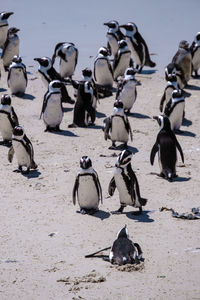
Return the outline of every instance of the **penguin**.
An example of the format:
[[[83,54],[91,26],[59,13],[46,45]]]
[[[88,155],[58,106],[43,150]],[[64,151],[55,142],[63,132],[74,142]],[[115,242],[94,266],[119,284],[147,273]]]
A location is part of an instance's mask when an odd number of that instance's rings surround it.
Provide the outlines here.
[[[114,242],[111,248],[109,255],[109,260],[111,264],[123,265],[127,264],[131,264],[138,263],[142,258],[142,250],[139,244],[134,242],[129,239],[129,235],[128,230],[126,225],[117,233],[117,238]]]
[[[169,118],[172,130],[178,133],[181,131],[179,130],[182,123],[184,117],[185,101],[183,94],[184,93],[180,90],[175,90],[172,92],[172,96],[170,100],[166,105],[164,110],[164,114]]]
[[[0,48],[3,49],[5,43],[7,38],[8,28],[8,18],[13,14],[15,13],[12,12],[1,12],[0,15]]]
[[[12,27],[8,29],[7,38],[5,43],[3,49],[1,57],[2,61],[3,59],[3,64],[5,71],[8,71],[9,66],[12,62],[13,57],[16,55],[18,56],[19,54],[19,45],[20,41],[18,36],[17,33],[21,30],[14,27]]]
[[[190,49],[192,56],[192,75],[194,72],[194,77],[198,77],[198,71],[200,67],[200,33],[199,31],[196,35],[194,40],[191,46],[190,45]]]
[[[96,114],[95,104],[93,101],[96,94],[95,91],[95,86],[92,80],[92,71],[88,68],[84,68],[86,69],[82,70],[83,80],[81,81],[76,81],[72,80],[71,82],[74,88],[77,89],[77,100],[74,107],[73,116],[73,123],[68,126],[69,128],[78,127],[85,127],[88,125],[94,125]],[[90,118],[90,122],[88,122],[89,120]]]
[[[123,76],[126,69],[131,66],[133,65],[131,58],[131,52],[128,48],[128,45],[126,41],[124,40],[122,40],[118,42],[118,51],[114,59],[113,64],[113,77],[116,82],[119,76]]]
[[[180,88],[181,89],[183,89],[186,85],[187,83],[185,79],[184,73],[181,67],[178,65],[174,63],[169,63],[165,68],[165,79],[167,82],[170,81],[170,76],[175,75],[177,77],[177,81]]]
[[[132,130],[127,116],[125,115],[123,107],[123,103],[120,101],[115,101],[114,106],[113,112],[110,117],[106,118],[104,121],[104,128],[103,126],[104,136],[105,140],[110,139],[111,139],[112,143],[112,146],[108,148],[111,149],[116,149],[116,142],[122,142],[123,144],[123,148],[127,148],[128,138],[129,140],[129,133],[132,142]]]
[[[94,62],[94,69],[93,74],[94,72],[94,77],[96,84],[101,85],[99,86],[104,86],[111,90],[113,85],[113,72],[112,67],[110,61],[108,57],[109,53],[107,48],[105,47],[100,47],[99,51],[98,49],[98,54]]]
[[[52,57],[52,65],[53,65],[57,56],[60,58],[59,67],[59,72],[62,78],[69,77],[71,78],[73,74],[74,74],[78,59],[78,50],[75,46],[74,43],[62,42],[64,43],[58,43],[55,48],[54,53]]]
[[[58,80],[62,82],[62,90],[61,88],[62,94],[62,102],[66,102],[72,104],[76,103],[74,102],[76,101],[72,100],[68,93],[67,89],[62,78],[52,65],[52,62],[50,58],[48,57],[44,57],[40,58],[35,58],[33,59],[39,63],[39,67],[38,71],[41,77],[42,81],[47,89],[48,89],[49,83],[53,80]]]
[[[78,203],[80,207],[80,213],[83,214],[94,214],[97,210],[98,212],[98,208],[100,201],[102,204],[102,190],[100,182],[98,176],[97,172],[93,169],[91,159],[87,156],[82,156],[81,160],[80,161],[80,169],[76,177],[73,189],[73,202],[74,206],[76,203],[76,198],[78,201]]]
[[[177,153],[176,148],[180,153],[183,164],[184,162],[184,157],[182,149],[174,133],[171,129],[170,121],[167,116],[163,115],[158,115],[160,116],[155,116],[153,117],[158,123],[160,127],[160,130],[157,136],[156,142],[155,143],[151,150],[150,159],[151,165],[153,165],[155,156],[158,151],[158,158],[160,169],[160,176],[166,179],[171,182],[173,178],[177,177],[176,171]]]
[[[23,174],[28,174],[30,171],[30,169],[36,169],[37,165],[34,160],[34,152],[32,144],[24,132],[24,129],[20,126],[15,126],[13,130],[12,143],[12,145],[8,153],[8,161],[11,163],[13,159],[14,154],[16,154],[17,161],[18,163],[18,170],[16,170],[16,172],[20,172]],[[24,169],[23,167],[25,167],[25,171]]]
[[[107,39],[107,47],[109,51],[109,55],[113,55],[115,57],[117,53],[118,49],[118,41],[119,41],[125,38],[124,35],[119,28],[119,24],[117,21],[113,20],[105,23],[103,24],[106,26],[108,26],[108,30],[106,35]]]
[[[11,105],[11,98],[9,95],[5,94],[1,96],[0,113],[0,130],[3,140],[3,142],[1,142],[2,145],[11,146],[11,142],[12,138],[13,128],[19,124],[18,122],[18,118],[15,112],[13,107]]]
[[[172,94],[172,93],[174,90],[178,90],[180,89],[179,85],[177,81],[177,77],[176,77],[175,73],[173,73],[168,75],[168,79],[167,86],[165,88],[164,92],[160,101],[160,112],[164,111],[163,110],[163,106],[165,102],[165,106],[168,103],[171,98]]]
[[[140,190],[137,178],[131,166],[132,152],[128,150],[123,150],[119,155],[117,159],[117,161],[115,165],[114,175],[109,183],[108,192],[111,197],[114,194],[116,187],[119,193],[120,203],[120,208],[116,211],[113,213],[122,213],[125,207],[128,205],[138,208],[139,208],[139,211],[132,213],[137,215],[142,213],[142,206],[145,206],[147,202],[147,199],[142,198],[140,194]]]
[[[43,119],[46,126],[45,132],[50,131],[48,132],[55,131],[61,131],[59,127],[62,121],[63,117],[62,95],[61,91],[62,87],[62,83],[58,80],[54,80],[49,83],[49,86],[48,91],[44,96],[44,97],[41,115],[43,115]]]
[[[132,108],[134,103],[135,103],[137,96],[137,88],[136,90],[137,81],[135,78],[135,76],[136,70],[131,67],[130,67],[125,70],[125,71],[123,80],[118,84],[118,86],[116,96],[116,100],[121,101],[123,104],[123,106],[125,113],[130,113],[130,111]]]
[[[179,43],[179,47],[178,50],[174,56],[172,60],[172,63],[174,63],[180,66],[180,67],[183,71],[184,76],[186,83],[187,84],[191,77],[192,65],[192,58],[191,51],[189,47],[189,43],[187,41],[183,40]]]
[[[131,22],[128,23],[123,25],[118,26],[121,28],[124,28],[126,31],[126,40],[128,44],[128,46],[131,51],[133,59],[136,65],[136,69],[140,72],[141,72],[143,67],[146,66],[152,67],[152,68],[156,66],[156,64],[151,60],[149,52],[147,45],[145,41],[139,32],[137,27],[135,23]]]
[[[28,80],[26,71],[26,67],[22,62],[22,60],[20,56],[14,56],[11,65],[9,66],[7,82],[12,94],[21,95],[23,95],[25,92],[27,85]]]

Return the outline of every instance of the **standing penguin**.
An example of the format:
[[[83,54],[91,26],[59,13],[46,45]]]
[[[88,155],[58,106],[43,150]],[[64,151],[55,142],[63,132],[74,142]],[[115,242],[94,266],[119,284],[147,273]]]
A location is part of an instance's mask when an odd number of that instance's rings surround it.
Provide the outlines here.
[[[111,264],[115,264],[120,265],[138,263],[139,260],[142,259],[142,250],[139,244],[133,242],[129,239],[129,235],[128,230],[126,225],[117,233],[117,238],[114,242],[111,249],[109,256],[109,261],[110,259]]]
[[[124,37],[123,33],[120,31],[119,27],[119,23],[117,21],[113,20],[103,24],[107,26],[108,26],[108,31],[106,35],[107,39],[107,46],[109,50],[109,54],[114,56],[117,54],[118,48],[118,41],[119,41],[125,38]]]
[[[61,88],[62,90],[62,84],[59,80],[54,80],[49,83],[49,86],[48,91],[44,96],[44,97],[41,115],[43,115],[43,119],[46,126],[46,128],[45,132],[48,131],[61,131],[59,126],[62,121],[63,116],[62,97]]]
[[[18,125],[18,119],[13,107],[11,105],[11,97],[8,95],[4,94],[1,98],[0,111],[0,130],[3,140],[4,141],[0,143],[3,145],[10,146],[11,144],[13,129],[14,127]]]
[[[160,176],[165,178],[171,182],[173,178],[177,177],[176,172],[177,153],[176,148],[179,150],[183,164],[184,162],[184,158],[181,146],[178,142],[174,133],[171,129],[170,122],[167,116],[163,115],[159,115],[161,116],[156,116],[152,118],[156,119],[160,127],[160,130],[157,136],[156,142],[155,143],[151,151],[150,158],[151,165],[153,165],[155,156],[158,151],[158,158],[160,169]]]
[[[12,27],[8,29],[7,38],[5,43],[3,49],[1,57],[3,61],[3,64],[5,71],[8,71],[9,66],[12,62],[13,57],[16,55],[18,56],[19,54],[19,38],[17,34],[17,32],[20,30],[14,27]]]
[[[129,137],[129,133],[132,142],[132,130],[127,116],[125,115],[123,107],[123,103],[120,101],[115,101],[114,106],[113,112],[110,117],[106,118],[104,121],[104,129],[103,127],[105,141],[106,140],[110,138],[112,142],[112,146],[108,148],[111,149],[116,149],[116,142],[121,142],[123,143],[123,147],[125,148],[129,147],[127,145]]]
[[[177,77],[177,81],[180,88],[181,89],[183,89],[187,83],[185,79],[184,73],[181,67],[178,65],[174,63],[169,63],[165,68],[165,79],[166,81],[170,81],[170,76],[176,75],[175,76]]]
[[[73,189],[73,202],[74,206],[76,203],[76,199],[77,199],[80,207],[80,212],[83,214],[91,214],[95,213],[98,209],[99,204],[100,200],[102,204],[102,191],[100,183],[97,172],[92,168],[92,164],[91,159],[87,156],[83,156],[80,161],[80,169],[76,177],[75,183]]]
[[[7,38],[8,28],[8,18],[14,13],[12,12],[1,12],[0,15],[0,48],[3,49],[5,42]]]
[[[39,63],[39,67],[38,71],[40,74],[42,81],[47,89],[50,82],[54,80],[58,80],[62,82],[62,90],[61,88],[62,94],[62,102],[66,102],[72,104],[74,104],[75,101],[71,99],[71,98],[68,93],[65,85],[62,78],[52,65],[52,62],[50,58],[46,57],[41,57],[43,58],[35,58],[33,59]]]
[[[119,155],[117,159],[117,161],[115,165],[114,175],[109,184],[108,190],[109,196],[113,196],[114,193],[116,188],[116,186],[119,193],[120,203],[120,208],[114,213],[122,213],[125,207],[128,205],[138,208],[139,208],[139,212],[134,212],[134,214],[141,214],[142,212],[142,206],[146,205],[147,200],[143,198],[141,198],[139,185],[138,182],[137,178],[133,170],[132,169],[131,164],[132,152],[128,150],[123,150]]]
[[[194,76],[197,77],[198,77],[198,71],[200,68],[200,33],[199,31],[196,35],[194,40],[191,46],[190,47],[191,52],[192,56],[192,73],[194,73]]]
[[[54,53],[52,57],[52,65],[53,65],[57,56],[60,58],[59,67],[59,72],[62,78],[69,77],[71,78],[74,73],[77,64],[78,56],[78,50],[75,46],[74,43],[62,42],[64,43],[58,43],[55,48]]]
[[[180,89],[178,84],[176,75],[172,73],[173,74],[169,74],[168,77],[167,86],[166,86],[162,97],[160,103],[160,109],[161,113],[163,110],[163,106],[165,102],[165,106],[168,103],[171,98],[172,94],[172,93],[174,90],[178,90]]]
[[[183,94],[184,93],[180,90],[175,90],[172,92],[172,96],[170,100],[166,105],[164,110],[164,114],[169,118],[171,126],[171,129],[176,132],[179,132],[179,129],[182,123],[184,117],[185,101]]]
[[[14,56],[12,62],[12,63],[9,67],[8,77],[7,80],[8,86],[10,89],[12,94],[16,94],[23,95],[25,92],[27,85],[28,80],[27,78],[26,67],[22,62],[22,60],[20,56]]]
[[[172,60],[172,63],[174,63],[178,65],[183,71],[184,77],[187,84],[191,77],[192,65],[192,57],[188,42],[184,40],[183,40],[179,43],[179,47],[178,50]]]
[[[124,40],[122,40],[118,42],[119,47],[118,50],[118,51],[114,59],[113,66],[113,77],[116,82],[119,76],[123,76],[125,71],[128,67],[132,65],[131,55],[131,51],[128,49],[128,45],[126,41]]]
[[[136,70],[132,68],[127,68],[124,74],[124,76],[123,80],[119,83],[116,95],[116,98],[117,100],[122,102],[123,103],[123,107],[125,112],[129,113],[132,107],[136,100],[137,95],[136,84],[137,86],[137,81],[135,78],[135,76]]]
[[[18,164],[18,168],[17,172],[21,172],[23,174],[28,174],[30,170],[30,169],[34,169],[38,168],[34,160],[34,152],[32,144],[24,132],[24,130],[21,126],[17,126],[13,129],[12,146],[8,153],[8,160],[11,164],[15,152]],[[27,169],[23,170],[23,168],[24,167]]]
[[[149,53],[149,51],[147,45],[145,41],[139,32],[137,27],[135,23],[129,22],[128,24],[118,26],[121,28],[124,28],[126,31],[126,38],[128,45],[128,46],[131,51],[133,59],[136,65],[136,69],[140,72],[141,72],[144,65],[151,67],[155,67],[156,65],[151,59]]]
[[[108,49],[105,47],[100,47],[99,51],[98,49],[98,54],[94,62],[94,77],[96,84],[97,84],[101,86],[107,87],[108,89],[112,89],[113,83],[113,73],[111,64],[108,57],[109,53],[108,54]]]

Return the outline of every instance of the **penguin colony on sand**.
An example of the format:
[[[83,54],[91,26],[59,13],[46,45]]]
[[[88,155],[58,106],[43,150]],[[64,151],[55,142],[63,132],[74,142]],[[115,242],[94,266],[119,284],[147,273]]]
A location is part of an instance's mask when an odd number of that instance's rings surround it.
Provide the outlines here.
[[[119,194],[120,208],[112,213],[121,214],[127,205],[138,209],[134,214],[142,214],[142,207],[146,205],[147,199],[141,197],[139,183],[131,165],[132,153],[128,148],[129,135],[132,142],[132,130],[128,118],[130,112],[137,97],[137,88],[138,82],[135,78],[135,74],[142,71],[144,66],[155,67],[155,63],[151,60],[146,42],[140,34],[136,25],[131,22],[121,25],[115,20],[104,23],[108,28],[107,35],[107,47],[101,46],[94,61],[93,76],[92,70],[85,68],[82,72],[82,81],[72,79],[78,60],[78,50],[73,42],[64,42],[56,44],[52,57],[33,58],[39,63],[38,71],[46,89],[40,116],[43,120],[46,127],[44,132],[60,131],[60,125],[64,116],[63,103],[74,104],[73,121],[68,127],[80,127],[95,126],[96,109],[99,98],[110,96],[113,92],[113,82],[117,83],[117,91],[112,113],[104,119],[102,128],[105,140],[110,139],[112,143],[110,149],[122,148],[122,152],[118,155],[113,174],[108,186],[108,192],[111,197],[117,188]],[[191,46],[186,40],[181,41],[177,52],[165,69],[165,78],[167,83],[161,99],[159,108],[162,114],[153,118],[158,122],[160,129],[150,154],[150,162],[153,166],[155,156],[157,152],[160,168],[160,176],[171,182],[176,176],[177,148],[184,164],[184,157],[182,149],[175,135],[180,129],[185,113],[184,88],[192,76],[198,77],[198,71],[200,67],[200,32],[198,32]],[[0,110],[0,131],[3,139],[1,144],[10,148],[8,152],[8,159],[11,163],[15,153],[18,165],[17,171],[27,175],[31,169],[37,169],[37,164],[35,163],[33,146],[19,122],[11,102],[11,96],[4,94],[1,99]],[[2,51],[1,57],[5,71],[8,71],[7,83],[11,93],[23,97],[28,83],[26,69],[19,54],[19,38],[17,34],[19,29],[12,27],[8,29],[8,19],[14,12],[1,12],[0,17],[0,47]],[[93,214],[97,212],[99,205],[103,201],[102,189],[97,172],[93,169],[91,159],[86,155],[80,159],[80,169],[77,174],[72,192],[73,204],[78,202],[81,214]],[[125,226],[119,232],[115,241],[110,249],[110,253],[106,260],[119,265],[138,262],[142,259],[142,251],[139,245],[129,239],[127,227]],[[68,95],[67,84],[71,84],[75,92],[76,102]],[[57,57],[59,61],[59,73],[53,66]],[[91,257],[100,251],[98,251],[85,257]],[[116,142],[123,143],[117,147]],[[121,28],[125,29],[125,33],[121,32]]]

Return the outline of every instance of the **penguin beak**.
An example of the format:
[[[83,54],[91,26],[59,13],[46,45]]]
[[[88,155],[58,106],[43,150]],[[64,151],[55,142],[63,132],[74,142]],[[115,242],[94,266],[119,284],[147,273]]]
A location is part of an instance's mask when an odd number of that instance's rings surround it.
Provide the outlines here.
[[[104,23],[102,24],[108,26],[111,24],[108,22]]]
[[[42,59],[40,58],[34,58],[34,60],[40,63],[42,62]]]

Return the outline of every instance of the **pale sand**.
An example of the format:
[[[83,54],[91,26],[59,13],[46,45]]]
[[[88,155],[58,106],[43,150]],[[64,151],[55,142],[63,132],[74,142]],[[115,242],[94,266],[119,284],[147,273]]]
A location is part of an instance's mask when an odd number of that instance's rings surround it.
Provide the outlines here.
[[[87,128],[67,129],[73,118],[72,105],[65,104],[65,113],[61,126],[62,134],[44,133],[44,123],[39,118],[45,91],[38,74],[28,74],[29,79],[26,98],[36,97],[32,100],[12,97],[12,103],[19,118],[20,123],[25,129],[27,136],[31,139],[35,152],[35,160],[38,165],[38,171],[27,177],[12,171],[17,167],[16,158],[11,165],[7,159],[8,148],[1,146],[0,151],[1,164],[0,207],[1,214],[0,289],[0,300],[21,299],[94,299],[200,299],[199,252],[186,251],[186,249],[200,247],[199,228],[199,221],[179,220],[171,217],[171,213],[158,211],[163,205],[181,212],[188,211],[193,207],[199,206],[199,155],[200,151],[199,138],[200,119],[199,94],[199,80],[190,80],[193,89],[186,89],[192,96],[186,99],[186,118],[191,121],[191,126],[181,126],[186,134],[177,136],[185,156],[185,166],[181,163],[179,154],[177,173],[180,177],[172,183],[153,175],[149,172],[160,172],[156,156],[154,166],[150,165],[149,156],[158,132],[158,123],[151,118],[159,113],[159,102],[165,85],[164,76],[156,74],[137,76],[143,85],[137,87],[138,96],[133,108],[134,114],[129,118],[133,132],[133,142],[128,144],[135,153],[132,160],[132,166],[138,178],[142,196],[149,199],[142,216],[131,216],[132,207],[127,207],[122,215],[111,215],[110,211],[120,208],[117,191],[112,198],[108,198],[108,184],[111,178],[116,157],[100,157],[100,154],[109,155],[117,151],[107,150],[111,143],[104,140],[101,128],[104,116],[111,113],[115,96],[100,100],[97,110],[96,128]],[[99,176],[103,191],[103,205],[100,205],[100,213],[95,216],[81,215],[75,212],[80,208],[72,205],[72,190],[76,174],[79,168],[79,161],[82,155],[89,155]],[[128,227],[130,238],[141,245],[144,255],[144,268],[138,271],[122,272],[99,258],[85,259],[85,255],[111,245],[124,224]],[[7,88],[5,74],[2,70],[1,88],[7,89],[1,93],[11,93]],[[92,283],[88,274],[96,274],[96,281],[107,280],[102,282]],[[52,232],[57,232],[53,237],[47,235]],[[68,284],[58,281],[64,278]],[[73,91],[70,86],[69,92],[73,97]],[[16,262],[6,262],[8,259]]]

